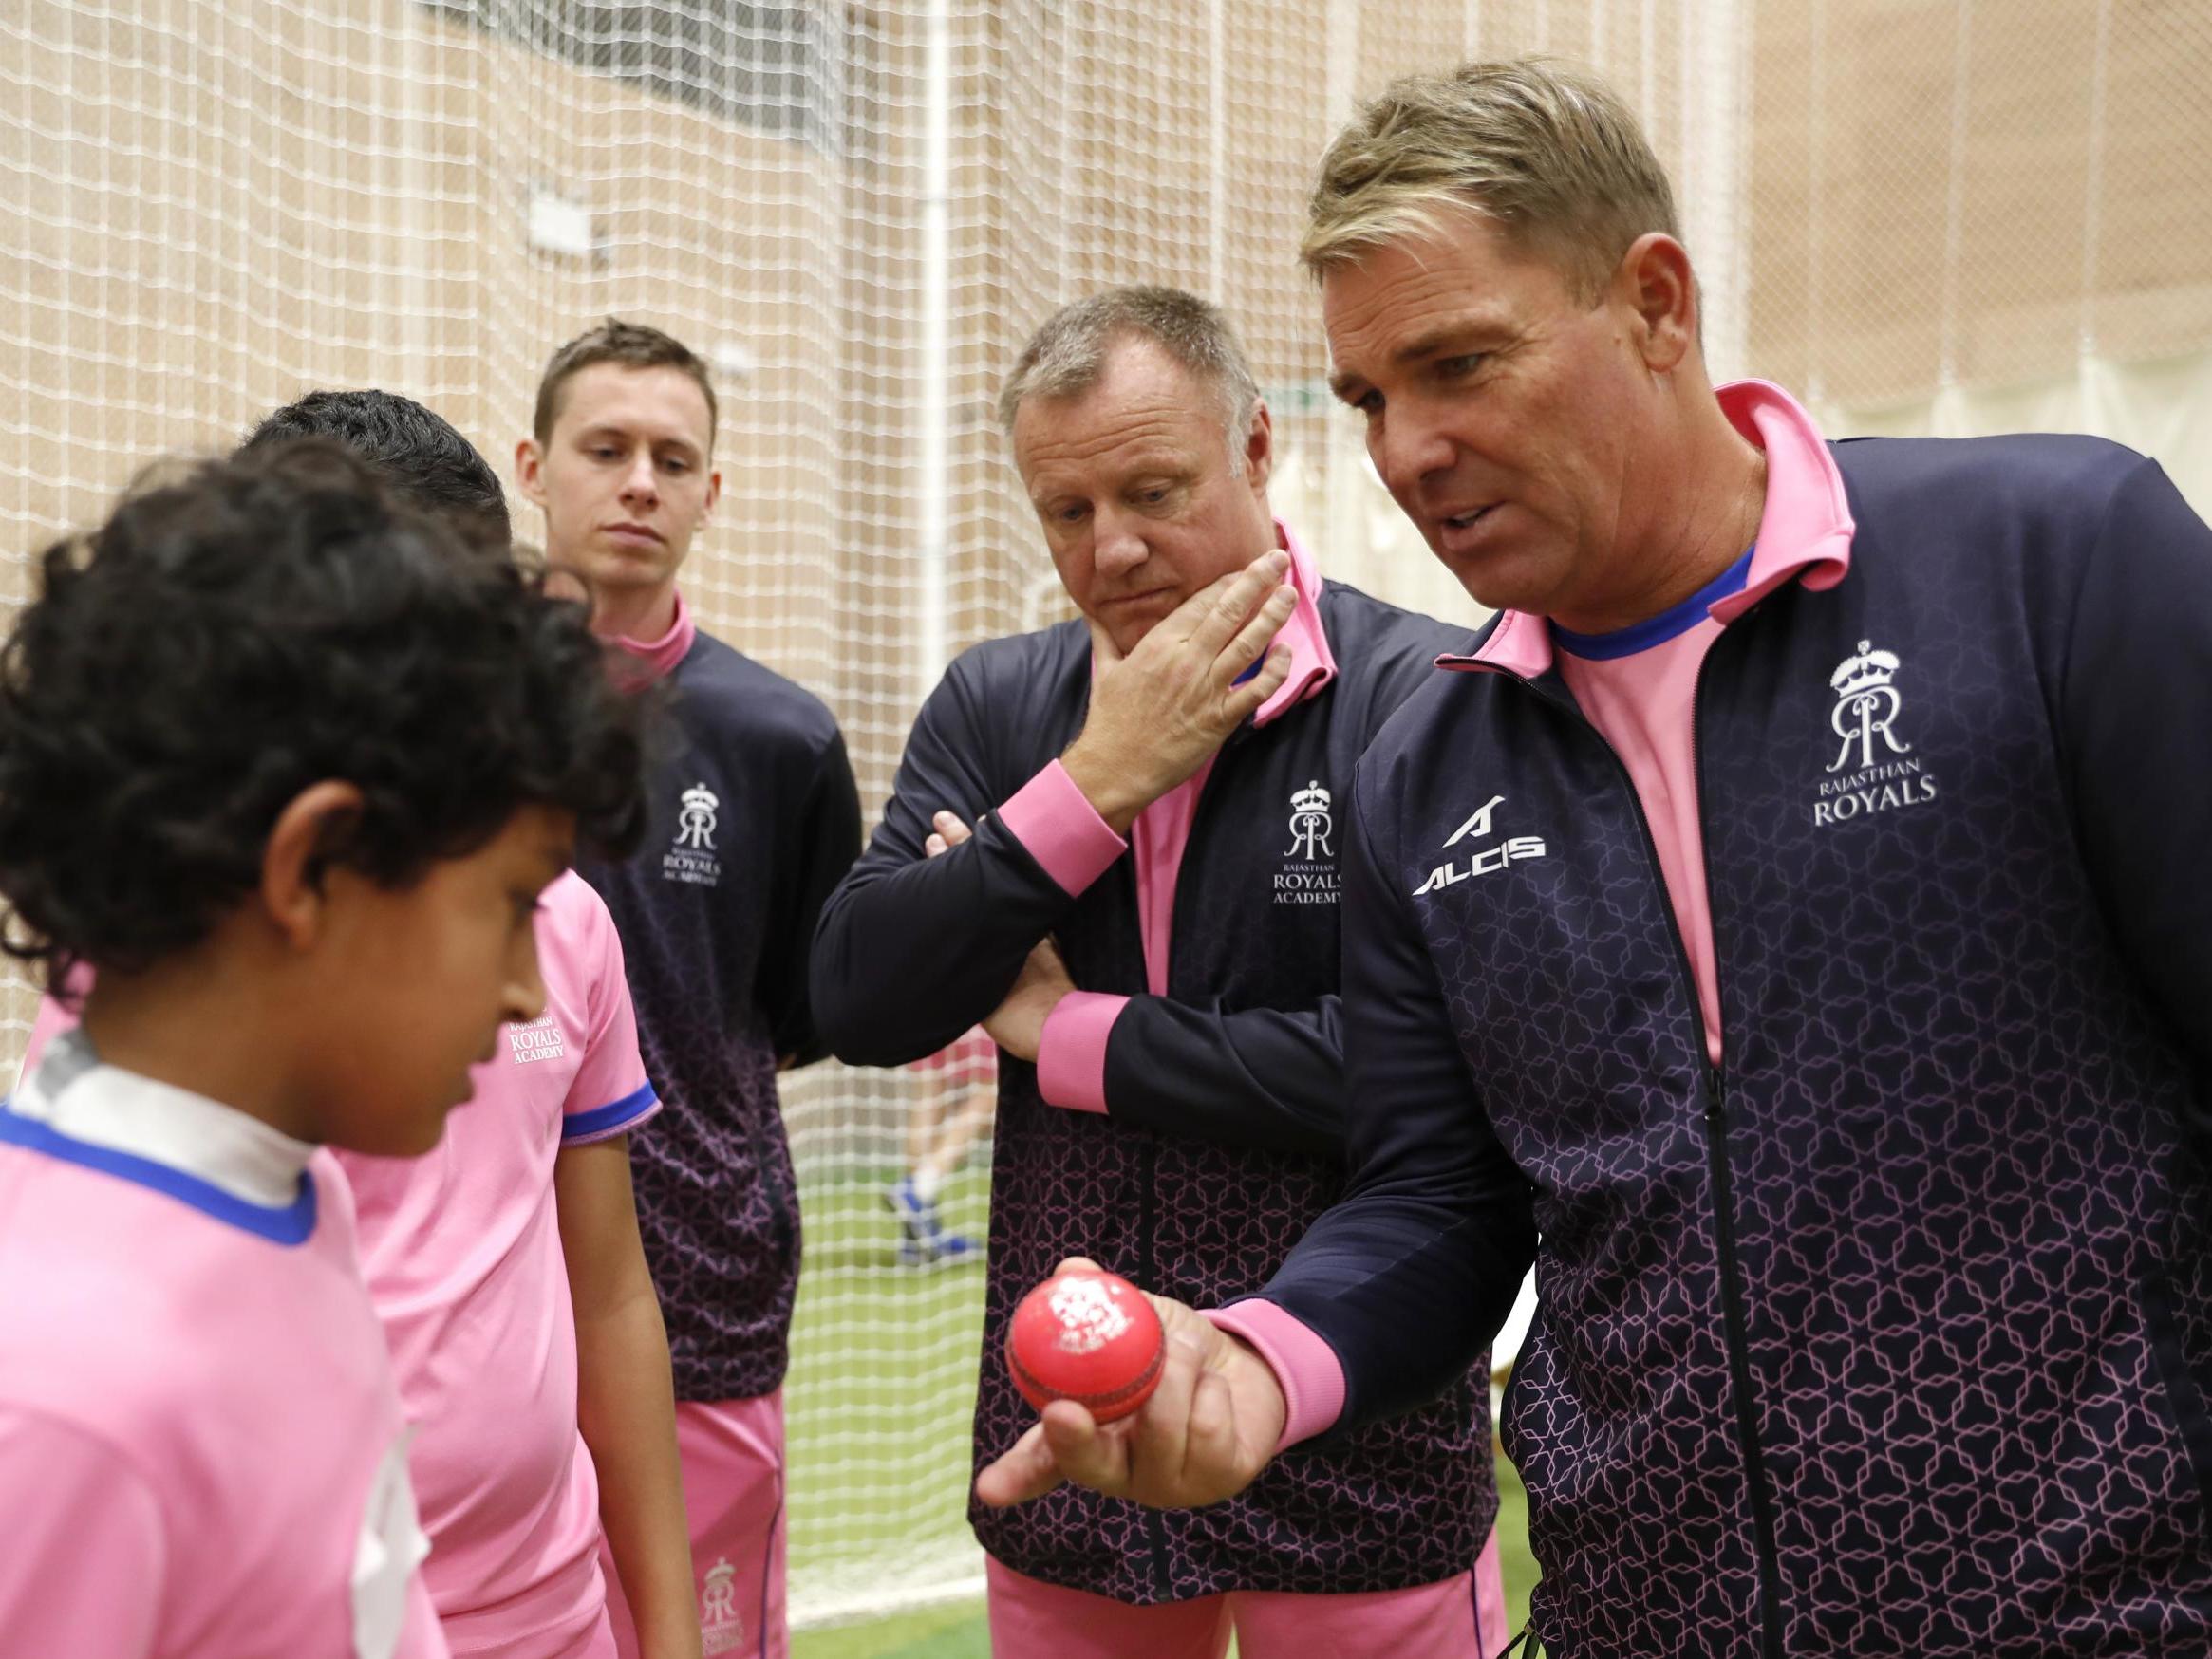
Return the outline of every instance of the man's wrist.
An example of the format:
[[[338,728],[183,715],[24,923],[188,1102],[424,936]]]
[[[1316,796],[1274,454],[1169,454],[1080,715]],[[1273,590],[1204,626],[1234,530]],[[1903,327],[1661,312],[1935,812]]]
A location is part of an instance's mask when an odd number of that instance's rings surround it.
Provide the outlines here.
[[[1330,1429],[1341,1415],[1345,1398],[1345,1378],[1340,1362],[1323,1339],[1277,1305],[1256,1297],[1247,1297],[1223,1309],[1201,1310],[1201,1316],[1257,1353],[1273,1381],[1284,1412],[1274,1450],[1279,1451]]]
[[[1053,1012],[1068,993],[1063,991],[1053,993],[1033,993],[1026,997],[1017,992],[1017,1000],[1008,1018],[1002,1023],[1002,1032],[990,1033],[1014,1057],[1032,1063],[1037,1062],[1041,1052],[1044,1028]]]
[[[1129,786],[1126,768],[1100,757],[1080,735],[1059,759],[1062,769],[1098,815],[1116,835],[1126,836],[1134,820],[1154,797]]]

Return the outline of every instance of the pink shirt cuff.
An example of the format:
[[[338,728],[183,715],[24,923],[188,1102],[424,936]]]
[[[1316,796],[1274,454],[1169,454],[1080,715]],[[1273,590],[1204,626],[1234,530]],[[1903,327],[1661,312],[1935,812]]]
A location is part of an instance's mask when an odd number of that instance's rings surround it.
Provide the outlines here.
[[[1045,1021],[1040,1038],[1037,1085],[1045,1103],[1063,1109],[1102,1113],[1107,1111],[1104,1076],[1107,1049],[1112,1028],[1130,998],[1117,995],[1072,992],[1062,997]]]
[[[1052,879],[1071,896],[1079,895],[1125,852],[1129,844],[1110,828],[1056,759],[1045,767],[999,809],[1000,823],[1032,854]]]
[[[1333,1350],[1320,1335],[1276,1305],[1261,1299],[1247,1299],[1225,1309],[1202,1311],[1204,1318],[1250,1344],[1269,1366],[1285,1394],[1286,1417],[1277,1452],[1331,1429],[1342,1413],[1345,1390],[1342,1368]]]

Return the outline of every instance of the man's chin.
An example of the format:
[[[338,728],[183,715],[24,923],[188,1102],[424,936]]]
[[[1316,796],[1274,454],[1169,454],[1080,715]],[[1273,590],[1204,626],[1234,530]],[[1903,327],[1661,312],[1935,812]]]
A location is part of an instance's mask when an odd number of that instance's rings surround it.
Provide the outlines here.
[[[1544,616],[1556,595],[1556,584],[1544,579],[1547,573],[1526,557],[1505,551],[1487,551],[1478,556],[1450,555],[1432,546],[1433,552],[1472,599],[1491,611],[1517,610]]]
[[[1104,614],[1096,619],[1104,628],[1118,653],[1126,658],[1154,628],[1180,606],[1180,596],[1169,594],[1104,607]]]
[[[680,562],[665,549],[646,549],[592,547],[576,567],[597,587],[609,590],[634,591],[661,586],[671,580]]]

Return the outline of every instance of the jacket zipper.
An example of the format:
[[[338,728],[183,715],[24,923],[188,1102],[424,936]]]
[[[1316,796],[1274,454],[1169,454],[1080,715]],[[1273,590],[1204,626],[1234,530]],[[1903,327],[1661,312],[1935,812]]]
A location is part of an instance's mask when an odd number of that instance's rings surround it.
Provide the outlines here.
[[[1153,1138],[1144,1147],[1138,1215],[1141,1284],[1156,1282],[1154,1256],[1157,1142]],[[1150,1552],[1149,1565],[1155,1593],[1163,1603],[1172,1598],[1173,1590],[1168,1556],[1169,1539],[1164,1517],[1159,1510],[1146,1508],[1143,1513]],[[1183,849],[1183,864],[1189,864],[1199,843],[1201,829],[1212,814],[1209,804],[1220,794],[1216,776],[1231,747],[1250,729],[1247,725],[1230,734],[1217,751],[1206,788],[1201,789]],[[1168,975],[1172,991],[1174,959],[1173,941],[1180,930],[1181,913],[1190,900],[1192,885],[1183,881],[1181,865],[1169,921]],[[1143,955],[1140,923],[1139,954]]]
[[[1631,774],[1618,752],[1572,700],[1547,692],[1523,675],[1491,667],[1574,717],[1611,759],[1624,785],[1655,879],[1688,999],[1693,1052],[1698,1056],[1707,1097],[1703,1116],[1707,1136],[1726,1350],[1752,1514],[1759,1588],[1760,1648],[1763,1659],[1783,1659],[1780,1579],[1774,1517],[1753,1407],[1745,1306],[1734,1238],[1732,1168],[1726,1147],[1726,1036],[1721,1065],[1707,1061],[1701,1007],[1685,939],[1669,894],[1649,823]],[[1709,852],[1703,839],[1702,696],[1709,653],[1699,669],[1692,699],[1693,765],[1709,915],[1714,893]]]
[[[1784,1659],[1781,1589],[1775,1522],[1762,1447],[1758,1438],[1748,1353],[1748,1325],[1740,1267],[1735,1252],[1732,1168],[1727,1148],[1726,1030],[1721,1038],[1722,1061],[1708,1066],[1706,1121],[1713,1178],[1716,1250],[1719,1261],[1728,1356],[1753,1518],[1760,1592],[1762,1646],[1767,1659]],[[1714,927],[1716,988],[1719,956],[1715,891],[1704,825],[1702,712],[1705,671],[1711,661],[1711,646],[1700,664],[1693,694],[1692,758],[1709,923]],[[1677,923],[1676,938],[1688,974],[1688,952]],[[1701,1014],[1697,1035],[1702,1052]],[[1688,978],[1695,997],[1695,976]]]
[[[1142,1284],[1157,1283],[1154,1243],[1156,1233],[1156,1166],[1158,1151],[1156,1137],[1148,1137],[1143,1147],[1138,1215],[1138,1251]],[[1169,1556],[1169,1536],[1162,1512],[1149,1507],[1143,1510],[1145,1536],[1149,1544],[1147,1567],[1154,1594],[1162,1604],[1172,1598],[1173,1587]],[[1191,885],[1183,880],[1179,863],[1175,894],[1170,910],[1167,974],[1172,991],[1174,958],[1173,942]],[[1190,864],[1207,811],[1209,794],[1201,789],[1182,851],[1182,864]],[[1144,954],[1140,904],[1139,909],[1138,948],[1141,962]],[[1214,757],[1214,769],[1218,769],[1228,743],[1225,742]],[[1144,990],[1152,992],[1148,977]]]

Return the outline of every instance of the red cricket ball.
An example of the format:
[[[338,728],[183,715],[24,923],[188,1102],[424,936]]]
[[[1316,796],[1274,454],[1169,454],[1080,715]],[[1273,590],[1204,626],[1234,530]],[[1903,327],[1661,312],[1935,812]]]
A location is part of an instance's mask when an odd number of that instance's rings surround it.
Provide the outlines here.
[[[1071,1400],[1084,1407],[1101,1423],[1135,1412],[1157,1387],[1164,1360],[1164,1331],[1148,1298],[1131,1283],[1111,1272],[1077,1270],[1059,1275],[1028,1292],[1014,1314],[1007,1339],[1007,1362],[1018,1389],[1039,1410],[1054,1400]]]

